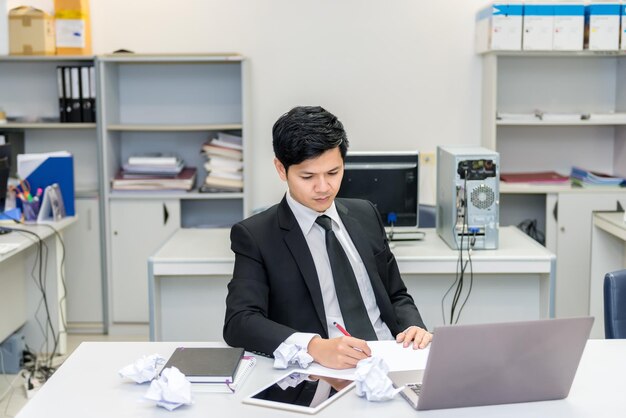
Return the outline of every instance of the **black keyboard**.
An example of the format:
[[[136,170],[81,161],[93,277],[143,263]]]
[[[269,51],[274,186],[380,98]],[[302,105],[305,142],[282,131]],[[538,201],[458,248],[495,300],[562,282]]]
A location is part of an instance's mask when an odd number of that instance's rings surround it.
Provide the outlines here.
[[[420,384],[408,384],[407,387],[411,390],[418,396],[419,396],[421,391],[422,385]]]

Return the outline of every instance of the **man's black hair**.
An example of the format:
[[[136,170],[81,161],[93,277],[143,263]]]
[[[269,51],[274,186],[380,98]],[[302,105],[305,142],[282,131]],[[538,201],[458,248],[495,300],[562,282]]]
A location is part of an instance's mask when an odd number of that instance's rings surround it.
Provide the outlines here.
[[[342,123],[332,114],[319,106],[298,106],[281,116],[273,126],[273,147],[276,158],[282,163],[287,171],[290,165],[298,164],[309,159],[317,157],[326,151],[338,147],[340,151],[342,159],[344,159],[349,145],[346,133]]]

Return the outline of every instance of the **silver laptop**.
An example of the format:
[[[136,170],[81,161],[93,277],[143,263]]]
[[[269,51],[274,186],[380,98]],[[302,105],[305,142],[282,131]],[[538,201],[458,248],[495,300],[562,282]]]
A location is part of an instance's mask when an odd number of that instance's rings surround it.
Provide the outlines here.
[[[520,322],[470,325],[458,325],[436,328],[425,369],[388,373],[395,387],[406,386],[400,393],[415,409],[422,410],[477,406],[560,399],[567,397],[593,323],[594,317],[554,319]]]

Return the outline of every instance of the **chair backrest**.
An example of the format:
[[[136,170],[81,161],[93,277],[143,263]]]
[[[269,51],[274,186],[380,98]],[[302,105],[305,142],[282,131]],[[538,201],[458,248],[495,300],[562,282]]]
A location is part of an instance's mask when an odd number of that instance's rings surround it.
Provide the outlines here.
[[[429,205],[419,204],[419,228],[436,228],[436,207]]]
[[[604,284],[604,309],[605,337],[609,339],[626,338],[626,269],[605,274]]]

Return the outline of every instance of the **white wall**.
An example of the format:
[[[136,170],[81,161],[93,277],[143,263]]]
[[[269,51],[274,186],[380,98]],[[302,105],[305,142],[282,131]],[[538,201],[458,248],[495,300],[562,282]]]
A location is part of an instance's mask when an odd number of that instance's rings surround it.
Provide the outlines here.
[[[284,190],[272,166],[271,128],[276,119],[295,105],[321,105],[337,115],[344,122],[353,150],[414,149],[432,153],[438,144],[479,144],[480,127],[480,58],[473,53],[474,14],[486,0],[195,0],[91,0],[94,53],[101,54],[122,48],[138,52],[238,52],[249,58],[249,91],[250,124],[247,138],[253,141],[253,208],[277,202]]]

